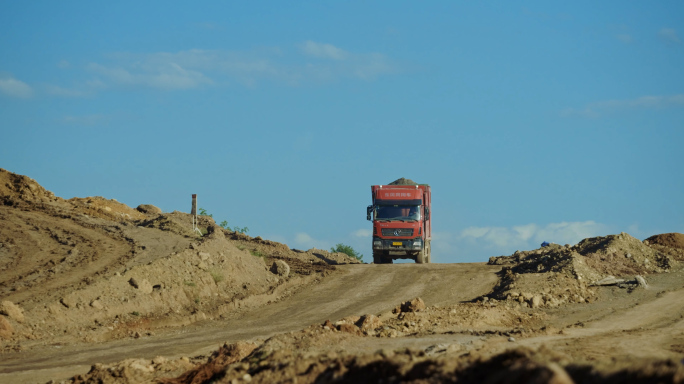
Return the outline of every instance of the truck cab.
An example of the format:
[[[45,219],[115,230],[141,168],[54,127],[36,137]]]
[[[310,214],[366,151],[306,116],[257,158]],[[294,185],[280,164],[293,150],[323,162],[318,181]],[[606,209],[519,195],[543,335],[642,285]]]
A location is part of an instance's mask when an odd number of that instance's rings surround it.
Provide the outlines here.
[[[396,259],[411,259],[418,263],[430,263],[431,259],[430,245],[431,239],[431,190],[429,185],[423,184],[417,184],[405,179],[400,179],[388,185],[375,185],[371,186],[373,204],[367,207],[367,219],[373,222],[373,236],[372,243],[374,264],[381,264],[391,263]],[[408,181],[404,183],[397,183],[404,180]]]

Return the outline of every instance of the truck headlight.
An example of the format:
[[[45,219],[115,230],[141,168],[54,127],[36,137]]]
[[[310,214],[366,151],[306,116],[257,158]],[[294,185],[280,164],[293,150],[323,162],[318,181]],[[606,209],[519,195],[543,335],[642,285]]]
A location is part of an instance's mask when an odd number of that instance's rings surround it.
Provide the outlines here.
[[[373,241],[373,248],[380,249],[378,248],[382,248],[382,242],[380,240],[377,240]]]
[[[414,250],[421,250],[422,248],[422,240],[420,239],[416,240],[414,240],[413,246]]]

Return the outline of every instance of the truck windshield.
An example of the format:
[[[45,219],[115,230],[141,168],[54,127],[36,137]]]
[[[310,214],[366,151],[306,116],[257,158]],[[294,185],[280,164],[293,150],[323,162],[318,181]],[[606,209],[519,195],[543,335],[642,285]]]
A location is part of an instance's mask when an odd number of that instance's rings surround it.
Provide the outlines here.
[[[385,206],[377,206],[375,213],[375,220],[420,220],[420,206],[410,205],[389,205]]]

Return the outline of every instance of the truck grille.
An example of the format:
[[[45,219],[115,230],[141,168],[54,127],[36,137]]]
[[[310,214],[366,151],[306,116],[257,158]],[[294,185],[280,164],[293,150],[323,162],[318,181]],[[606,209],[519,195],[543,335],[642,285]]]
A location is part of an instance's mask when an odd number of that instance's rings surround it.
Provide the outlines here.
[[[385,236],[408,237],[413,236],[414,230],[411,228],[382,228],[382,235]]]

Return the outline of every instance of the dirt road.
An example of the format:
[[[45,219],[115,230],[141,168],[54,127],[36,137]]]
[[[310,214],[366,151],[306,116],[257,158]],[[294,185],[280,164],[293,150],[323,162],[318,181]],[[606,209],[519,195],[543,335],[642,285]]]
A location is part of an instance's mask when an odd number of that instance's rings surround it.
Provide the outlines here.
[[[191,356],[208,353],[224,342],[268,337],[274,334],[300,329],[314,323],[320,323],[328,319],[334,320],[351,315],[376,314],[389,311],[400,302],[420,296],[429,305],[445,305],[471,300],[490,291],[497,280],[496,272],[501,268],[481,263],[451,264],[344,265],[338,267],[338,271],[322,281],[287,299],[247,313],[239,318],[221,321],[210,321],[179,331],[135,339],[121,340],[107,343],[60,346],[47,346],[43,349],[4,355],[0,367],[0,382],[45,382],[51,379],[64,378],[87,371],[92,364],[113,362],[133,357],[152,358],[156,356]]]

